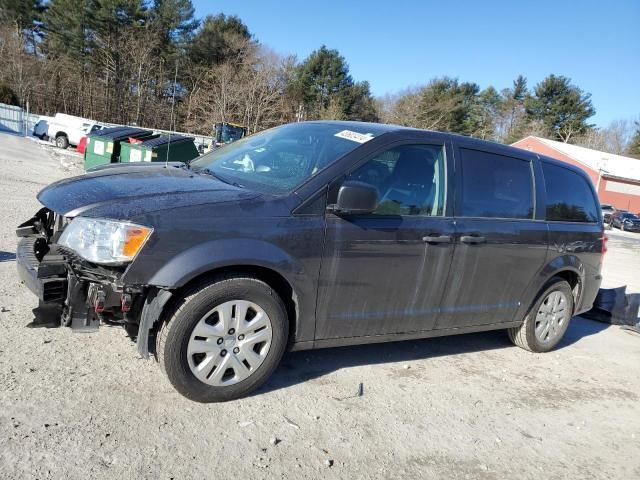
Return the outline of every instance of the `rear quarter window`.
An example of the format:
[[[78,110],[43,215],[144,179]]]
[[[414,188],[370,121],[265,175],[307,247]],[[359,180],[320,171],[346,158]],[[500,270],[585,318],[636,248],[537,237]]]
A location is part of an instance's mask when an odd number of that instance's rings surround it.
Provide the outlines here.
[[[599,222],[598,208],[592,191],[586,179],[577,173],[562,167],[542,162],[542,168],[545,180],[546,194],[546,219],[550,221],[584,222],[595,223]]]

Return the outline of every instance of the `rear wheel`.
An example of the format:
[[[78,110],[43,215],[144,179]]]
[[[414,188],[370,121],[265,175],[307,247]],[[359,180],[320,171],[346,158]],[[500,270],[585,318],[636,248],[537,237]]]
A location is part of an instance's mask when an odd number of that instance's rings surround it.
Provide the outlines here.
[[[56,146],[62,149],[64,149],[68,148],[69,144],[69,143],[68,139],[66,135],[58,135],[55,140],[56,140]]]
[[[574,305],[572,290],[567,281],[555,276],[547,285],[525,317],[522,325],[508,330],[509,337],[514,344],[520,347],[533,352],[546,352],[551,350],[559,343],[567,329],[570,320],[573,313]]]
[[[157,357],[161,367],[174,387],[185,397],[198,402],[219,402],[243,397],[264,383],[276,368],[284,352],[288,337],[288,322],[284,305],[278,295],[265,283],[254,278],[237,276],[207,282],[189,290],[171,312],[171,316],[163,326],[158,338]]]

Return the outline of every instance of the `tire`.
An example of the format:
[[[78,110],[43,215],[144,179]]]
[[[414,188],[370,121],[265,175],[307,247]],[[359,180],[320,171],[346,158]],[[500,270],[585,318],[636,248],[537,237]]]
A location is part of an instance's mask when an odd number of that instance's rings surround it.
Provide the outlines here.
[[[543,289],[527,314],[521,326],[508,329],[509,338],[515,345],[532,352],[540,353],[550,351],[559,343],[567,329],[574,310],[574,302],[572,290],[568,282],[558,277],[553,277]],[[550,305],[549,301],[560,296],[564,298],[564,306],[562,322],[554,320],[560,316],[547,311]],[[550,324],[548,339],[543,340],[539,337],[544,336],[545,320]],[[536,333],[537,327],[542,329]]]
[[[190,288],[170,309],[158,335],[156,357],[169,381],[177,391],[190,400],[203,403],[222,402],[244,397],[265,383],[278,366],[287,345],[289,326],[285,307],[280,297],[265,283],[257,279],[241,275],[232,275],[210,280]],[[232,312],[243,311],[238,305],[253,305],[245,308],[243,328],[235,313],[229,316],[231,323],[221,327],[229,304],[234,304]],[[251,332],[244,328],[258,318],[260,309],[266,317],[266,322],[271,326]],[[248,350],[247,342],[259,335],[267,335],[269,327],[271,332],[270,340],[252,346],[255,350]],[[206,332],[207,338],[196,335],[196,327]],[[207,353],[191,353],[195,349],[200,350],[204,344]],[[238,331],[231,335],[228,325],[235,325]],[[249,318],[254,308],[257,312],[253,318]],[[213,327],[211,317],[215,317]],[[223,335],[216,333],[225,330]],[[199,372],[200,378],[193,372]],[[239,333],[246,332],[246,337]],[[261,315],[261,323],[265,321]]]
[[[55,140],[57,148],[66,149],[69,147],[69,143],[68,138],[66,135],[58,135]]]

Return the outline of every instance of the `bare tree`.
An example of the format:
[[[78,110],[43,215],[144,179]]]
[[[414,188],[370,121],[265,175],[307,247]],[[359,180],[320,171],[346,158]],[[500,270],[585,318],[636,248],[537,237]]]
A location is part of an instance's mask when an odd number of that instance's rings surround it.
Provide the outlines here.
[[[420,98],[422,87],[412,87],[395,94],[387,95],[378,99],[378,108],[383,122],[407,126],[416,126],[418,123],[418,117],[420,113]]]
[[[240,61],[230,61],[208,68],[197,80],[197,87],[190,96],[187,117],[184,124],[191,130],[209,134],[213,124],[217,122],[232,122],[244,124],[253,132],[282,123],[286,115],[286,107],[283,101],[285,85],[283,71],[286,67],[286,61],[269,51],[255,46],[245,50]]]
[[[37,83],[37,73],[40,67],[38,58],[26,52],[27,40],[22,30],[16,25],[10,25],[0,26],[0,64],[2,67],[0,70],[0,79],[4,82],[14,91],[18,98],[20,104],[25,105],[29,98],[29,94],[33,89],[35,83]]]
[[[628,147],[634,132],[634,124],[632,120],[626,119],[613,120],[606,128],[595,128],[591,129],[584,134],[574,138],[574,143],[581,146],[620,155],[624,155]]]

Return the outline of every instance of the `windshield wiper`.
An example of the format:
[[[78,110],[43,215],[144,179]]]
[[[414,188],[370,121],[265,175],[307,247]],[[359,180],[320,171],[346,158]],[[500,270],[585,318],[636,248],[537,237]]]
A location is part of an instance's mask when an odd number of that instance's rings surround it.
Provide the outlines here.
[[[244,188],[244,186],[234,181],[232,181],[221,176],[210,169],[208,168],[204,168],[199,170],[198,169],[197,173],[203,173],[207,175],[211,176],[220,181],[227,184],[238,187],[239,188]]]

